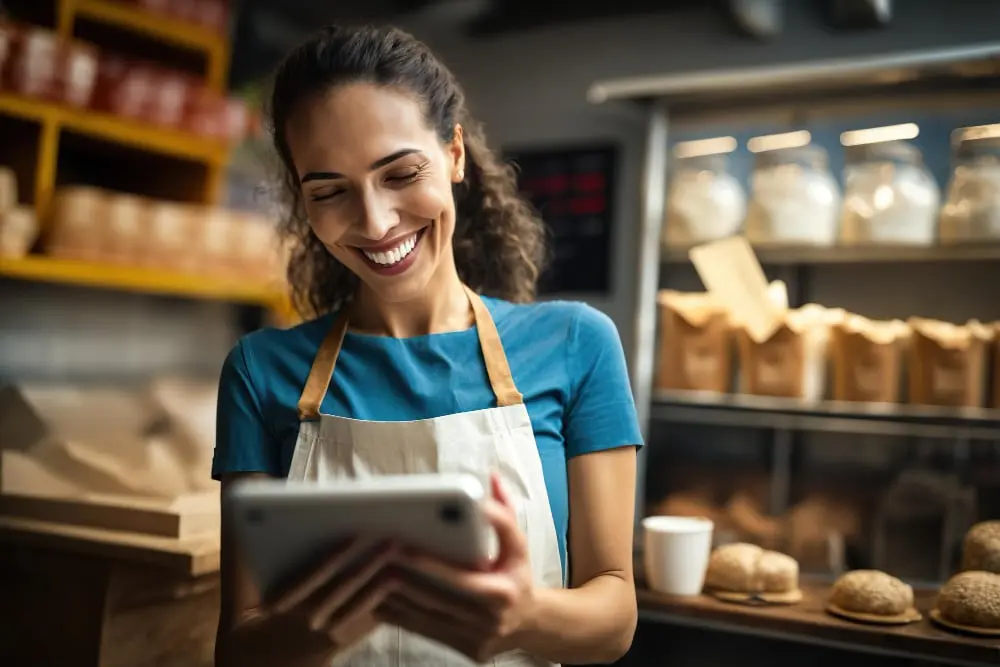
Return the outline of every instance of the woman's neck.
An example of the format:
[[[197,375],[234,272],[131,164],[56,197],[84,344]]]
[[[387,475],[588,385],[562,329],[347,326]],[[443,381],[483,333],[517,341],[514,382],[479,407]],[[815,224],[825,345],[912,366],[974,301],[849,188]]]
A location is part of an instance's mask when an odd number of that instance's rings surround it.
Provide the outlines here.
[[[401,302],[387,302],[362,283],[351,309],[351,329],[362,333],[400,338],[464,330],[472,326],[473,320],[468,297],[456,271],[446,271],[440,280],[432,278],[419,297]]]

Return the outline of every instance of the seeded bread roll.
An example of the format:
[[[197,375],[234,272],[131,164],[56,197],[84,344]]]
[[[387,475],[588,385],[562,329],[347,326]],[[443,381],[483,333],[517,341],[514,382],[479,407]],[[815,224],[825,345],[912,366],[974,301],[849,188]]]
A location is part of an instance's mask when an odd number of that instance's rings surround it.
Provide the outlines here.
[[[914,599],[912,587],[884,572],[873,570],[855,570],[842,575],[833,586],[829,602],[844,611],[881,616],[896,616],[902,614],[913,607]]]
[[[993,520],[979,523],[971,527],[963,540],[963,570],[981,571],[1000,574],[1000,521]]]
[[[937,603],[938,610],[944,619],[955,624],[987,629],[1000,629],[1000,574],[981,571],[966,571],[953,576],[940,590]]]
[[[775,552],[767,551],[756,545],[745,543],[735,543],[721,546],[714,550],[710,558],[706,576],[706,586],[717,590],[740,593],[783,593],[798,590],[799,564],[789,556]]]

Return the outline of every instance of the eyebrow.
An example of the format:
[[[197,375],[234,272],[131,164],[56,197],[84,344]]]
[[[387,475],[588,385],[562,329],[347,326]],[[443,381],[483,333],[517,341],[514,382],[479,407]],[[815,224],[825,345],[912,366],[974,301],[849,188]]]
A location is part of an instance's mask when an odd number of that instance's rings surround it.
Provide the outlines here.
[[[395,152],[387,156],[378,159],[369,166],[370,171],[376,170],[409,155],[422,152],[418,149],[414,148],[407,148]],[[323,172],[313,171],[307,173],[301,177],[300,182],[304,183],[317,180],[331,180],[343,178],[345,177],[337,172]]]

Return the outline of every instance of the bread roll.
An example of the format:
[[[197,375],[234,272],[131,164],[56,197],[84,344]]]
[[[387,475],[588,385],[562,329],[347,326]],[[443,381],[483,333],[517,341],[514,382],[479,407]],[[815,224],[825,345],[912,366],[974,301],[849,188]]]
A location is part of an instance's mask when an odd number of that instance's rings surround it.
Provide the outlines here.
[[[962,569],[990,572],[996,574],[1000,574],[1000,520],[993,520],[978,523],[970,528],[964,539]]]
[[[966,571],[953,576],[940,590],[936,607],[944,620],[955,624],[987,629],[1000,629],[1000,574],[980,571]]]
[[[710,588],[723,591],[742,593],[784,593],[798,590],[799,567],[797,562],[787,555],[771,551],[767,551],[756,545],[744,543],[735,543],[721,546],[714,550],[710,558],[706,575],[706,585]]]
[[[881,571],[871,570],[855,570],[842,575],[833,586],[829,602],[844,611],[890,617],[900,615],[913,607],[914,599],[912,587],[898,579]]]

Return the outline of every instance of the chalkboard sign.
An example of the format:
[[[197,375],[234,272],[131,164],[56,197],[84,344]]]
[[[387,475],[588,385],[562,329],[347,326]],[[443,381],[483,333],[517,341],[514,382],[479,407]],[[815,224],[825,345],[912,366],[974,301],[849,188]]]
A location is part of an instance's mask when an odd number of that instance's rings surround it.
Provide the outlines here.
[[[505,159],[515,164],[519,171],[518,184],[523,195],[528,198],[540,213],[550,232],[551,261],[539,284],[539,294],[570,293],[605,294],[611,291],[612,223],[617,149],[613,146],[600,146],[545,150],[505,150]]]

